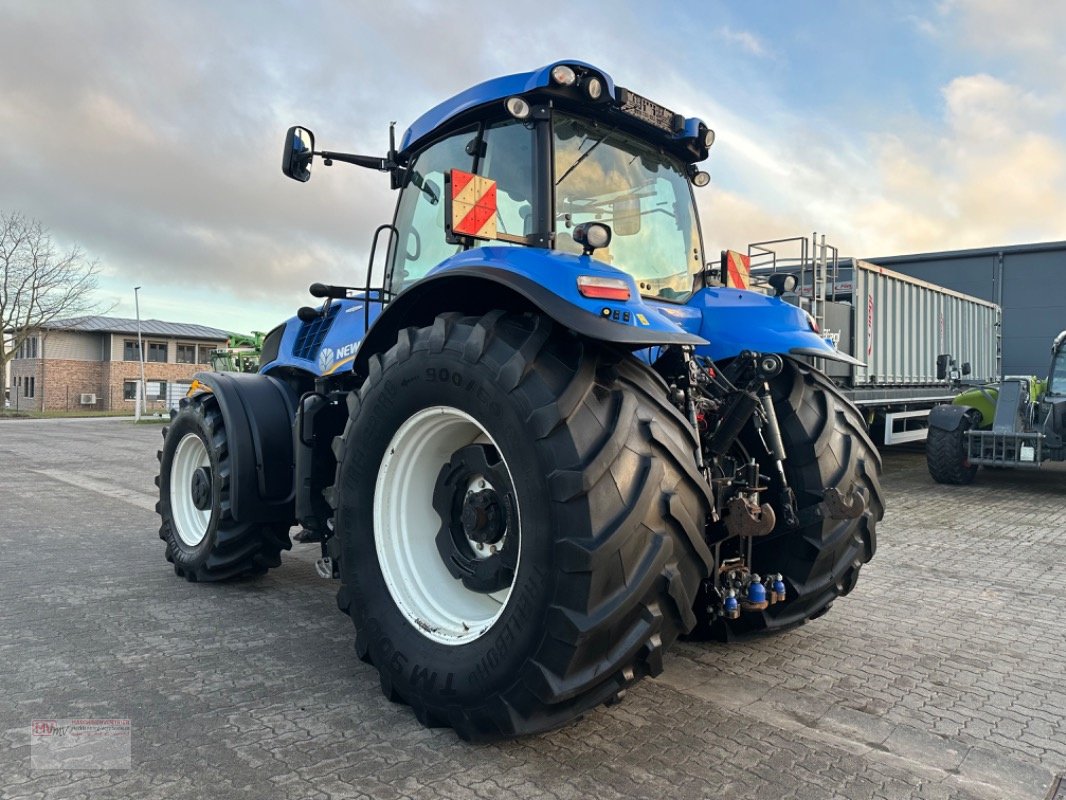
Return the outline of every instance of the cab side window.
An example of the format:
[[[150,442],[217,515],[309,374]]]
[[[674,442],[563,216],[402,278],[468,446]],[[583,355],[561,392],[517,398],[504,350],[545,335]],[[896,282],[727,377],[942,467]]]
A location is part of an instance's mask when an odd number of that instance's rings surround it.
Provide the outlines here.
[[[533,130],[521,122],[508,121],[489,126],[484,133],[485,155],[477,169],[478,174],[495,181],[497,185],[497,230],[501,233],[518,236],[527,236],[533,233],[534,218],[532,212],[532,203],[534,187],[533,152]]]
[[[468,153],[468,145],[476,139],[477,129],[469,129],[437,142],[418,155],[409,169],[397,209],[396,222],[398,237],[394,247],[391,274],[391,288],[394,293],[426,275],[429,270],[461,249],[460,245],[447,243],[445,236],[445,175],[453,169],[468,171],[473,170],[473,156]]]

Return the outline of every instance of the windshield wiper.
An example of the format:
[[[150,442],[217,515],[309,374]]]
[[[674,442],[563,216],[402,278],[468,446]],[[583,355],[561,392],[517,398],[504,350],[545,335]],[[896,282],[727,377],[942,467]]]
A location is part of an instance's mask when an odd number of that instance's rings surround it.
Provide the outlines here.
[[[612,128],[605,133],[604,136],[594,142],[592,146],[578,157],[575,161],[563,174],[556,182],[556,186],[560,185],[565,178],[569,176],[588,156],[597,147],[613,134],[616,129]]]

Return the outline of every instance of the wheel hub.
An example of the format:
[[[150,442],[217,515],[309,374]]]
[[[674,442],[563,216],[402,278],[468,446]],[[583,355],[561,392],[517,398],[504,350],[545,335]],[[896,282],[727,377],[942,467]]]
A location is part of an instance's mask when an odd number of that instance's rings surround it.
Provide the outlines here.
[[[510,586],[513,581],[518,548],[514,537],[508,537],[508,530],[516,528],[517,520],[509,477],[498,452],[493,445],[473,444],[457,450],[440,470],[433,495],[433,506],[442,523],[436,537],[438,553],[450,573],[473,592],[493,593]]]
[[[500,507],[500,501],[494,489],[485,489],[475,492],[468,492],[463,502],[460,518],[466,537],[475,543],[483,545],[497,543],[502,539],[506,526],[506,518]]]
[[[209,467],[199,467],[193,473],[191,483],[191,495],[193,503],[196,509],[203,511],[208,511],[211,507],[212,495],[212,483],[210,469]]]

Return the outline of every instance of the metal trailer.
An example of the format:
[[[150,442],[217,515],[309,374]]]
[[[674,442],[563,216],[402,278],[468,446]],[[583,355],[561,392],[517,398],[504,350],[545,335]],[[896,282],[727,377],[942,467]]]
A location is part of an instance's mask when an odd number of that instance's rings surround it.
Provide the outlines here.
[[[753,277],[784,270],[796,272],[799,282],[796,301],[810,312],[820,330],[844,352],[864,363],[861,367],[833,361],[819,364],[853,402],[863,410],[871,427],[883,432],[879,438],[886,445],[925,440],[929,410],[938,403],[950,402],[958,392],[960,378],[970,382],[994,382],[1000,374],[1000,308],[995,303],[906,275],[863,260],[840,261],[834,248],[816,235],[810,238],[779,240],[748,245]]]
[[[1066,241],[1048,242],[873,258],[869,260],[898,272],[998,304],[1002,309],[1002,372],[1007,375],[1043,375],[1047,367],[1047,345],[1061,329],[1066,315],[1066,292],[1062,291],[1066,269]]]

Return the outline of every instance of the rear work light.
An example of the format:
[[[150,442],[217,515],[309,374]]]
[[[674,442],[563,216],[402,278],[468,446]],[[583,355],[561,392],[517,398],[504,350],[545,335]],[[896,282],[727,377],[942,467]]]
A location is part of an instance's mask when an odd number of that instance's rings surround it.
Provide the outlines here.
[[[624,279],[593,276],[578,276],[577,281],[578,289],[581,295],[587,298],[628,301],[631,295],[628,283]]]

